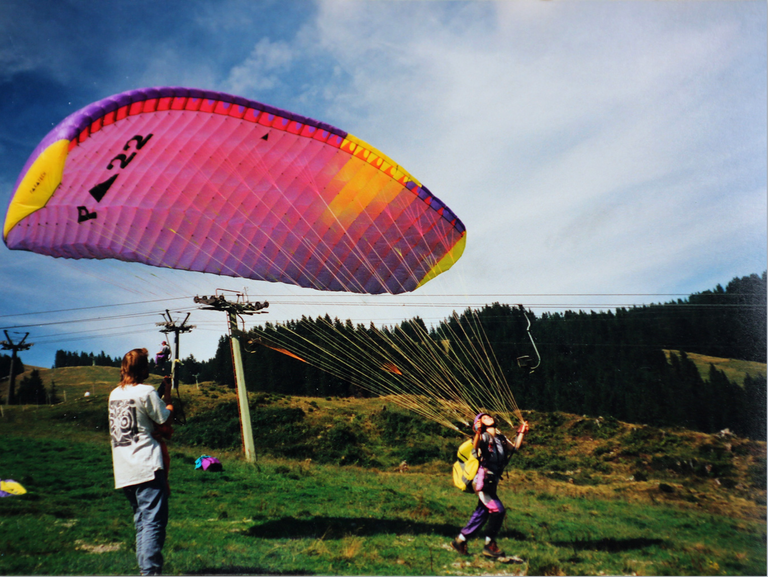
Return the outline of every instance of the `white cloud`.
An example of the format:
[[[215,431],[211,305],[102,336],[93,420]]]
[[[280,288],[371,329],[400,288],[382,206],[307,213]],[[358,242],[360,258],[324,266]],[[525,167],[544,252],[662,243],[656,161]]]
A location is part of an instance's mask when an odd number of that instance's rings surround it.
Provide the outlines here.
[[[273,89],[283,82],[282,75],[290,66],[295,57],[292,47],[287,43],[280,41],[274,42],[267,38],[262,38],[257,43],[246,60],[241,64],[234,67],[230,72],[226,82],[227,89],[236,94],[251,94]]]
[[[573,21],[554,17],[553,9],[497,5],[499,18],[485,18],[487,5],[464,10],[467,26],[458,32],[439,10],[430,11],[431,18],[414,8],[406,18],[388,18],[378,28],[357,11],[346,12],[347,4],[329,3],[319,17],[324,46],[347,68],[354,70],[353,79],[339,99],[351,121],[372,132],[365,137],[398,159],[462,217],[470,230],[466,258],[483,286],[528,286],[544,292],[562,284],[607,291],[631,278],[651,288],[694,253],[711,251],[721,240],[709,224],[689,216],[697,204],[706,201],[709,210],[696,211],[711,224],[713,217],[736,223],[740,217],[723,197],[728,194],[755,194],[753,190],[735,192],[724,178],[703,198],[699,181],[728,166],[723,139],[738,138],[725,124],[722,109],[731,105],[720,83],[745,56],[737,20],[681,20],[679,14],[644,14],[640,21],[626,9],[617,19],[613,9],[592,6]],[[524,279],[497,266],[512,257],[526,272]],[[729,97],[744,93],[736,86]]]

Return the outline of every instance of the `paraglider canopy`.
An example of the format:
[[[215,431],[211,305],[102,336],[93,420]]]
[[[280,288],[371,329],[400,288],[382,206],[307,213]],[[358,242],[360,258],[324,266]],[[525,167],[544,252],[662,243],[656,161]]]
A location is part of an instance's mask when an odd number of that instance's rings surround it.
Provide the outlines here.
[[[158,266],[292,284],[323,290],[394,294],[413,290],[450,268],[463,253],[466,237],[464,225],[443,202],[389,157],[352,135],[321,122],[236,96],[185,88],[165,87],[133,90],[98,101],[68,116],[39,143],[19,176],[5,221],[3,237],[9,248],[74,259],[116,259]]]

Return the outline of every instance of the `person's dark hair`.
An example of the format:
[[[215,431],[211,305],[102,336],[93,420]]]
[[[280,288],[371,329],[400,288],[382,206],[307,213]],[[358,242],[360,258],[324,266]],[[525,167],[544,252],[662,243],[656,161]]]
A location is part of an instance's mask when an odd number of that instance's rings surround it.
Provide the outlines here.
[[[140,349],[134,349],[125,354],[122,362],[120,374],[121,380],[119,384],[120,386],[140,384],[144,382],[149,376],[149,366],[148,351],[145,347]]]

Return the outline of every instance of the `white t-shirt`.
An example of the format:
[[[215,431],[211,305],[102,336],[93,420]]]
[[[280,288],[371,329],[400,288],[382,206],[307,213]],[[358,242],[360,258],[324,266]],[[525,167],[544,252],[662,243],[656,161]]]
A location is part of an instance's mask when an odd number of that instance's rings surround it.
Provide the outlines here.
[[[152,437],[155,422],[161,424],[168,419],[171,413],[152,386],[144,384],[138,384],[115,388],[109,396],[109,416],[115,487],[117,489],[150,481],[154,478],[156,470],[163,469],[162,454],[159,442]]]

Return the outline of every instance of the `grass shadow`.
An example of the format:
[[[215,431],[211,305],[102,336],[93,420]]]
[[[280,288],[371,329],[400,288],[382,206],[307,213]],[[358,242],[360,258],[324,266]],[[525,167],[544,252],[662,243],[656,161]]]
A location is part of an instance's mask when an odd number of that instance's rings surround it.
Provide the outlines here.
[[[588,550],[610,552],[614,553],[645,548],[664,544],[663,539],[639,538],[628,538],[624,539],[608,538],[603,539],[593,540],[559,541],[552,542],[552,544],[561,547],[566,547],[581,551]]]
[[[227,566],[223,567],[205,567],[197,571],[185,573],[187,575],[251,575],[304,576],[313,575],[316,573],[302,570],[280,572],[274,570],[261,567],[245,566]]]
[[[339,539],[349,535],[368,536],[383,534],[433,534],[445,536],[452,536],[456,534],[458,528],[453,525],[394,519],[349,518],[339,517],[314,517],[306,519],[297,519],[289,516],[278,519],[274,519],[252,526],[244,531],[245,535],[266,539],[274,539],[287,538],[291,539],[310,538]]]

